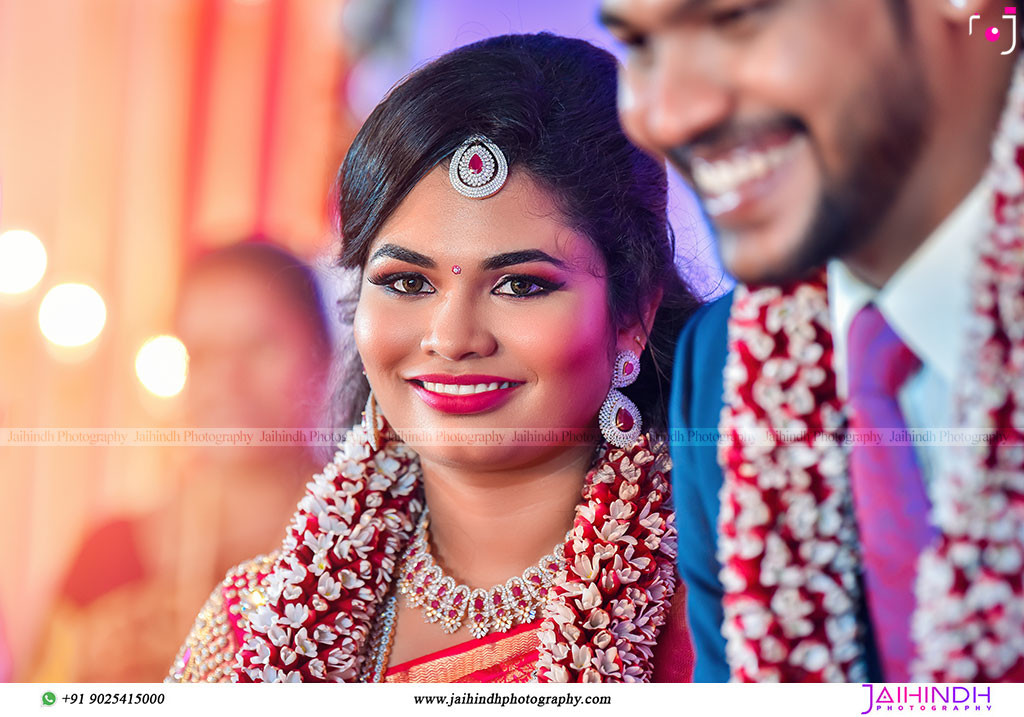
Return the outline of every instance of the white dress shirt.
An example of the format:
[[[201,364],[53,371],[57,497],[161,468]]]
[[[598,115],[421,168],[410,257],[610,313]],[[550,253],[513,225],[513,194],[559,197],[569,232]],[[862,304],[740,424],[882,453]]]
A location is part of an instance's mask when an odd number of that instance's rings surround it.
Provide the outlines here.
[[[853,317],[869,302],[874,302],[892,329],[922,362],[921,368],[905,382],[897,397],[908,428],[933,431],[938,440],[941,430],[952,428],[954,391],[963,351],[970,306],[970,274],[975,261],[975,249],[986,230],[991,193],[983,180],[879,290],[858,279],[839,259],[828,264],[828,295],[833,331],[835,365],[840,396],[845,398],[847,391],[847,352],[848,334]],[[930,484],[949,449],[935,442],[917,443],[915,447],[925,484]]]

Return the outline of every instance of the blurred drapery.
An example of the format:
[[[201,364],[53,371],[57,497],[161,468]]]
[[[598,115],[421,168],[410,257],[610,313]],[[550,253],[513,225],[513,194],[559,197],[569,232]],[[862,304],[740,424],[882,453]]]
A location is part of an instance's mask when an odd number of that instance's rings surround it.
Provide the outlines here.
[[[167,331],[179,268],[197,250],[255,233],[270,234],[308,258],[330,243],[327,191],[354,128],[340,100],[346,64],[341,38],[341,0],[0,0],[0,230],[28,229],[42,239],[50,258],[44,281],[24,296],[0,298],[0,429],[31,427],[139,427],[159,425],[173,415],[173,402],[147,394],[135,378],[134,355],[147,336]],[[17,680],[22,679],[53,593],[81,536],[103,515],[143,512],[161,503],[170,487],[171,448],[113,448],[85,445],[57,448],[0,446],[0,608],[5,616]],[[47,288],[64,281],[85,282],[98,291],[108,307],[105,329],[87,349],[58,352],[41,337],[35,313]]]

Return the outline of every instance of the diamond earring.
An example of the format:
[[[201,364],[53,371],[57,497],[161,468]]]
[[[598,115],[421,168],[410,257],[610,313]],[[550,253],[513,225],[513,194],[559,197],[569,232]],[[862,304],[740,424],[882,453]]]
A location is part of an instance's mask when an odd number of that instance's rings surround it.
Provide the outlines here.
[[[612,385],[599,413],[599,424],[602,435],[609,444],[619,448],[626,448],[638,438],[642,430],[642,417],[636,405],[618,389],[634,383],[639,374],[639,356],[632,351],[622,351],[617,355],[612,378]]]

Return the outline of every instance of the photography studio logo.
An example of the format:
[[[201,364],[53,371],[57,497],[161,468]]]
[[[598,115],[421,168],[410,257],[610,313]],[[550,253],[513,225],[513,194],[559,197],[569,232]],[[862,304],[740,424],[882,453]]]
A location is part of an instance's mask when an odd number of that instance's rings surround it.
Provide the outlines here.
[[[965,712],[984,713],[992,710],[991,686],[983,687],[919,685],[912,687],[900,685],[890,685],[865,683],[861,685],[867,690],[867,708],[859,714],[863,715],[879,712],[912,712],[916,711],[939,712]]]
[[[993,26],[989,27],[985,32],[985,36],[988,41],[993,43],[1002,41],[1004,44],[1009,38],[1010,48],[999,54],[1007,55],[1013,52],[1016,48],[1017,31],[1016,18],[1016,7],[1012,6],[1004,7],[1003,21],[1009,20],[1009,28],[1007,32],[1005,25],[1002,31],[999,27]],[[976,13],[970,16],[969,23],[969,35],[973,36],[974,24],[976,20],[980,20],[982,16]]]

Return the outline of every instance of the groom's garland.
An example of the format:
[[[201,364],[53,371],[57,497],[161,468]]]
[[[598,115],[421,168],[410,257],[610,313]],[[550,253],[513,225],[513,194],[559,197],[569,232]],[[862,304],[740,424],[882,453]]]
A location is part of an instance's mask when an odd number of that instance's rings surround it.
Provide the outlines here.
[[[815,431],[836,434],[844,424],[836,391],[825,284],[816,280],[785,287],[737,288],[729,324],[729,350],[721,428],[728,439],[719,456],[725,472],[719,522],[727,656],[734,680],[864,680],[862,634],[856,622],[859,565],[844,451]],[[933,485],[931,520],[942,535],[920,556],[912,630],[917,652],[911,675],[920,681],[1024,681],[1024,283],[1024,72],[1018,63],[985,181],[994,189],[992,225],[978,251],[964,376],[957,397],[957,420],[968,429],[990,431],[994,437],[979,447],[962,449]]]
[[[401,442],[389,442],[375,452],[359,426],[351,432],[333,460],[308,486],[268,581],[267,601],[242,624],[246,630],[233,681],[357,681],[363,671],[367,639],[378,607],[393,585],[396,567],[423,509],[419,485],[419,463],[416,454]],[[589,471],[572,530],[564,546],[566,565],[549,592],[540,638],[537,680],[546,682],[650,681],[652,673],[652,650],[676,588],[674,519],[669,498],[668,465],[664,444],[650,445],[643,435],[626,450],[603,446],[594,468]]]
[[[726,472],[721,496],[719,554],[725,593],[723,633],[727,641],[727,657],[735,680],[752,681],[862,680],[863,674],[856,616],[858,598],[856,538],[842,448],[829,438],[843,429],[843,417],[837,396],[824,283],[817,282],[782,288],[737,288],[729,328],[729,357],[725,373],[720,459]]]

